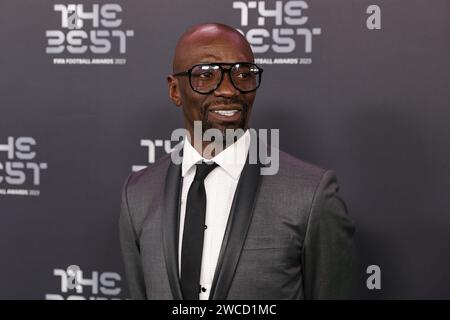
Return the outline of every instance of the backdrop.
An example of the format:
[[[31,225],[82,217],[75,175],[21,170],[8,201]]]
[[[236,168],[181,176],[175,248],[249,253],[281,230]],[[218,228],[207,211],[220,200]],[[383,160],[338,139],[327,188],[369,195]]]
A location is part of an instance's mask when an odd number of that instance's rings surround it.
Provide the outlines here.
[[[343,195],[357,227],[359,298],[450,298],[449,213],[450,168],[449,129],[450,83],[450,2],[446,0],[341,0],[272,1],[166,0],[116,1],[0,0],[0,299],[122,299],[128,297],[118,238],[118,220],[121,186],[128,173],[153,162],[169,150],[171,130],[182,127],[182,112],[169,101],[166,82],[177,37],[191,24],[213,21],[229,24],[241,30],[252,44],[257,61],[266,70],[254,106],[251,125],[255,128],[279,128],[281,148],[297,157],[336,171]],[[80,267],[78,289],[70,290],[73,277],[67,269]]]

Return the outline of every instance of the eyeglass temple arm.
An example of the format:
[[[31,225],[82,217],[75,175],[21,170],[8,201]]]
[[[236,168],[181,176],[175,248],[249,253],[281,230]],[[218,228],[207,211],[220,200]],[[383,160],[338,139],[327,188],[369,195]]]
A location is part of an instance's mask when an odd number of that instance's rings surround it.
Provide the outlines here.
[[[185,75],[189,75],[189,71],[184,71],[180,72],[172,74],[172,76],[178,76]]]

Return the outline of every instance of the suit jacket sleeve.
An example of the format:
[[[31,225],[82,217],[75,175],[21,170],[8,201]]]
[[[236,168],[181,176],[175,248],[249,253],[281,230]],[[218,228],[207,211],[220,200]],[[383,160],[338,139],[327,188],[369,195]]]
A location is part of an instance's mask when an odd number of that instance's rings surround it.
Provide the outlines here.
[[[305,299],[349,299],[354,297],[355,259],[355,250],[353,238],[354,232],[354,226],[347,213],[346,205],[337,193],[338,187],[335,174],[331,171],[326,171],[323,176],[318,186],[313,199],[306,231],[303,252],[304,281]]]
[[[132,220],[129,209],[127,193],[127,188],[131,175],[130,175],[123,186],[122,193],[122,201],[119,222],[119,231],[122,255],[125,267],[125,271],[128,282],[129,290],[132,299],[146,299],[145,286],[139,248],[139,240],[132,222]]]

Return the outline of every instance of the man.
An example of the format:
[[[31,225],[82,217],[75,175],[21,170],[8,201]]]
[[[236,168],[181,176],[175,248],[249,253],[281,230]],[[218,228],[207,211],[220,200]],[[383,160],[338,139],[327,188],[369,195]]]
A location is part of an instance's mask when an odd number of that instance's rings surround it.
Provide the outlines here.
[[[262,164],[249,164],[249,150],[259,141],[249,135],[248,123],[262,71],[254,62],[252,50],[245,38],[233,28],[220,24],[211,23],[193,26],[183,34],[177,43],[173,63],[173,74],[168,77],[169,96],[175,105],[182,108],[187,137],[182,145],[182,164],[175,164],[170,155],[166,155],[144,170],[131,174],[124,185],[120,221],[121,243],[131,297],[137,299],[339,299],[350,297],[352,284],[354,259],[353,242],[354,227],[347,215],[345,204],[337,194],[338,188],[334,174],[280,152],[278,173],[270,175],[261,175]],[[224,144],[225,149],[206,153],[206,149],[213,143],[217,146],[223,143],[201,140],[195,133],[195,121],[200,121],[203,132],[214,128],[225,135],[230,130],[247,130],[236,139]]]

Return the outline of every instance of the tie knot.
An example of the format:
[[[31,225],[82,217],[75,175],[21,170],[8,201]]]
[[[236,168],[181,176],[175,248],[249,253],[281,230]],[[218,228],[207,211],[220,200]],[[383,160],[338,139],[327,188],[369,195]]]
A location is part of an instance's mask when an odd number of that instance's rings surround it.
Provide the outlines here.
[[[212,170],[218,166],[216,163],[206,164],[208,163],[203,162],[202,163],[196,164],[196,171],[194,179],[194,181],[204,181],[204,180]]]

